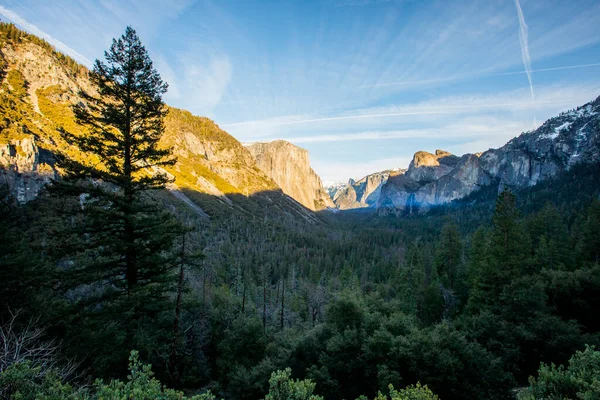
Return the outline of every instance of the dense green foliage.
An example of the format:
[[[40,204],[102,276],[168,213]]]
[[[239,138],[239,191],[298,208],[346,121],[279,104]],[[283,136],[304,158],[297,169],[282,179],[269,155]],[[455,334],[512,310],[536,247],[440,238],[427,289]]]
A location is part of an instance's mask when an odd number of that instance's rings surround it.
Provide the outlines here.
[[[265,400],[323,400],[323,398],[312,394],[315,388],[315,384],[309,380],[302,380],[304,381],[290,379],[291,374],[291,370],[288,368],[283,371],[279,371],[273,372],[269,381],[269,392],[265,398]]]
[[[138,353],[132,350],[129,361],[129,372],[125,381],[114,379],[107,382],[98,379],[91,388],[77,388],[61,380],[56,371],[51,370],[45,371],[40,367],[32,367],[29,362],[15,363],[0,373],[0,397],[9,399],[30,400],[59,400],[63,399],[80,400],[125,399],[148,400],[216,400],[210,392],[190,397],[185,396],[182,392],[176,391],[165,387],[157,380],[153,376],[150,365],[145,365],[140,362]]]
[[[472,225],[455,218],[463,208],[452,208],[443,213],[403,219],[354,214],[327,216],[324,225],[308,225],[270,214],[248,218],[244,213],[218,217],[209,222],[197,221],[198,230],[189,236],[189,248],[202,249],[206,256],[185,275],[191,290],[184,293],[181,314],[180,373],[175,376],[169,366],[168,357],[172,335],[158,325],[143,332],[157,352],[142,351],[144,359],[151,359],[160,377],[175,386],[209,388],[225,398],[261,398],[268,394],[271,371],[289,369],[294,378],[309,379],[315,384],[314,393],[327,399],[368,397],[373,398],[380,392],[390,394],[388,384],[400,387],[421,382],[443,399],[510,399],[511,391],[537,372],[540,362],[562,364],[586,344],[597,345],[599,326],[593,310],[600,306],[600,269],[596,260],[596,231],[600,218],[597,186],[584,207],[567,208],[565,202],[540,201],[539,208],[523,215],[520,204],[536,193],[501,194],[493,211]],[[36,201],[24,207],[7,204],[5,218],[30,218],[44,210]],[[5,259],[22,267],[16,242]],[[13,282],[44,271],[37,266],[11,278]],[[34,292],[28,304],[43,296],[53,297],[51,289]],[[13,238],[23,237],[23,224],[18,224],[9,235]],[[74,355],[82,352],[66,342]],[[569,176],[556,178],[574,182]]]
[[[374,400],[389,400],[387,399],[396,400],[439,400],[439,397],[429,390],[426,385],[421,387],[421,383],[417,383],[399,391],[395,389],[392,384],[388,387],[390,392],[389,397],[380,393],[378,395]]]
[[[62,380],[56,370],[44,370],[40,367],[33,367],[29,361],[22,362],[13,364],[0,372],[0,397],[23,400],[49,400],[70,399],[75,400],[116,399],[157,400],[216,400],[215,396],[208,392],[188,397],[181,392],[167,388],[155,378],[150,365],[145,365],[140,362],[139,355],[136,351],[132,351],[129,360],[129,372],[125,381],[113,379],[108,382],[97,379],[92,387],[76,388]],[[282,371],[273,372],[269,381],[269,391],[263,400],[324,400],[321,396],[314,395],[315,384],[311,380],[307,379],[301,381],[290,378],[291,372],[289,368]],[[440,400],[428,388],[417,383],[399,391],[390,384],[389,391],[391,400]],[[380,392],[374,400],[388,400],[388,397]],[[367,400],[363,395],[359,400]]]
[[[569,359],[568,367],[542,364],[539,369],[537,378],[530,377],[530,387],[519,393],[518,400],[536,400],[540,399],[551,400],[575,399],[588,400],[600,398],[600,351],[595,351],[593,347],[586,347],[585,351],[579,351]]]

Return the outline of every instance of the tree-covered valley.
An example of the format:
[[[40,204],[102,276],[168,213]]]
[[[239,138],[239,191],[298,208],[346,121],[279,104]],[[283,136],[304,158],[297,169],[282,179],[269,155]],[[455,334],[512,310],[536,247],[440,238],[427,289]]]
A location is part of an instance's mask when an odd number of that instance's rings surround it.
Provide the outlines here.
[[[52,48],[48,43],[7,23],[0,24],[2,87],[0,91],[0,156],[2,160],[0,199],[0,398],[13,399],[394,399],[594,399],[600,396],[600,211],[600,158],[577,163],[529,187],[508,187],[497,179],[462,198],[444,204],[383,213],[369,208],[334,212],[325,208],[313,211],[286,195],[272,178],[258,168],[247,149],[211,121],[165,105],[161,97],[167,90],[134,30],[129,27],[90,71]]]

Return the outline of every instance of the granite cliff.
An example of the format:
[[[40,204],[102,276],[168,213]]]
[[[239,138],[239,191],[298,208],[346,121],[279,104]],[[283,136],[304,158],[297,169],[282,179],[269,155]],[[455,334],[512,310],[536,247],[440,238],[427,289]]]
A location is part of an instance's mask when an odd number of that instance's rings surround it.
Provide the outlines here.
[[[259,168],[276,183],[288,195],[309,209],[316,211],[334,207],[333,202],[324,188],[320,178],[310,166],[308,151],[283,140],[254,143],[245,145],[255,159]]]
[[[411,212],[415,210],[425,210],[433,205],[443,204],[464,197],[485,185],[497,183],[501,191],[505,188],[516,189],[532,186],[545,179],[552,177],[578,163],[600,162],[600,98],[550,119],[533,131],[526,132],[508,142],[505,146],[478,154],[466,154],[460,157],[438,149],[434,154],[420,151],[416,153],[405,174],[400,174],[390,177],[381,188],[381,193],[375,206],[383,213],[392,212]]]

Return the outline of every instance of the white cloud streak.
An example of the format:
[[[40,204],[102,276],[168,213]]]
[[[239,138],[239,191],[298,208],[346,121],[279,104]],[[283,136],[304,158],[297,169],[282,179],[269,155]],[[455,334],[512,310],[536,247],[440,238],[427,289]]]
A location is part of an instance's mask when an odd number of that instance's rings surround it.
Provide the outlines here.
[[[600,63],[590,63],[592,64],[587,64],[575,65],[547,68],[531,70],[530,69],[530,73],[536,72],[541,72],[556,71],[574,69],[585,68],[596,67],[600,66]],[[526,71],[516,71],[514,72],[496,73],[489,76],[506,76],[511,75],[526,74]]]
[[[522,107],[531,107],[531,102],[509,102],[507,103],[495,103],[483,104],[479,103],[460,105],[436,107],[429,107],[429,110],[417,111],[395,112],[368,114],[362,114],[304,119],[291,119],[287,120],[283,117],[271,120],[248,121],[221,125],[221,127],[232,127],[250,125],[279,126],[314,123],[321,122],[359,119],[380,118],[402,116],[431,115],[450,115],[455,114],[458,110],[481,109],[492,109]],[[563,99],[561,100],[553,100],[539,101],[535,104],[564,104],[572,99]]]
[[[438,83],[442,83],[458,81],[464,79],[461,77],[450,77],[448,78],[431,79],[419,80],[413,80],[394,82],[383,83],[368,85],[359,86],[359,89],[374,88],[386,87],[399,86],[424,85],[434,84]]]
[[[309,136],[286,138],[285,140],[296,144],[309,143],[331,142],[352,141],[382,140],[401,139],[408,138],[427,137],[428,139],[435,138],[451,137],[455,138],[463,136],[481,136],[494,135],[504,131],[500,130],[488,130],[483,127],[481,131],[469,133],[462,131],[457,131],[446,129],[405,130],[393,131],[377,131],[348,134],[313,136]]]
[[[499,137],[505,138],[506,136],[513,137],[525,130],[526,126],[522,123],[515,121],[510,117],[500,118],[489,116],[477,116],[473,117],[466,117],[441,127],[382,131],[370,131],[355,133],[312,136],[287,137],[283,139],[296,144],[328,142],[355,141],[386,140],[414,138],[441,139],[447,138],[457,139],[470,138],[485,139],[489,142],[490,138]]]
[[[350,161],[346,162],[332,162],[328,160],[320,160],[316,159],[311,162],[312,167],[319,175],[324,182],[347,182],[349,177],[351,177],[357,180],[373,172],[397,168],[406,168],[412,159],[411,155],[404,157],[394,157],[384,158],[363,162]]]
[[[376,88],[381,88],[397,86],[404,86],[421,85],[425,86],[430,85],[434,85],[440,83],[451,83],[488,77],[505,76],[528,74],[534,73],[575,69],[584,68],[599,67],[600,63],[591,63],[589,64],[573,65],[539,69],[531,69],[528,71],[518,71],[498,73],[473,73],[468,76],[452,77],[433,79],[419,80],[392,82],[369,85],[364,85],[359,87],[359,89]]]
[[[67,45],[61,41],[51,36],[34,25],[30,23],[14,12],[0,5],[0,14],[14,23],[20,26],[29,32],[44,39],[54,46],[58,50],[68,55],[77,61],[88,67],[92,67],[93,62],[86,57]]]
[[[528,27],[525,21],[524,15],[519,0],[514,0],[517,10],[519,21],[519,38],[521,49],[523,62],[525,70],[529,83],[532,101],[535,99],[532,77],[531,59],[529,51],[528,36]]]
[[[272,126],[290,125],[314,123],[315,122],[321,122],[343,120],[354,119],[373,118],[414,115],[421,115],[444,114],[448,112],[440,111],[421,111],[419,112],[403,112],[379,114],[357,115],[341,116],[317,118],[298,120],[285,120],[285,119],[269,121],[270,120],[258,121],[249,121],[220,125],[223,127],[229,127],[258,124],[264,124]]]
[[[156,56],[156,67],[169,85],[169,90],[165,96],[166,100],[186,109],[192,112],[210,116],[212,109],[219,104],[230,83],[233,71],[233,67],[227,55],[213,54],[206,54],[205,59],[199,57],[191,51],[187,56],[179,58],[173,65],[163,57],[159,55]]]

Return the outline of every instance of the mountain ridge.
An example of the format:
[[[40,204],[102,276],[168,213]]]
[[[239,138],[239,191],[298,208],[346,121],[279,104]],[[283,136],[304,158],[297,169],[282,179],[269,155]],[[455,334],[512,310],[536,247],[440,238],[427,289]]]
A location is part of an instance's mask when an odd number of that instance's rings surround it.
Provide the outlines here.
[[[242,144],[208,118],[195,116],[188,111],[169,107],[169,113],[165,121],[166,130],[161,143],[172,148],[180,161],[166,170],[177,180],[173,190],[186,189],[214,196],[224,207],[235,207],[232,194],[250,197],[268,193],[265,204],[272,200],[269,196],[281,196],[280,206],[310,220],[309,212],[330,209],[374,208],[384,213],[399,213],[423,210],[464,197],[482,187],[497,181],[500,189],[531,186],[579,163],[600,159],[600,96],[593,101],[549,119],[538,128],[515,137],[502,147],[480,153],[457,156],[441,150],[430,153],[424,151],[416,152],[407,170],[387,170],[374,173],[326,192],[318,176],[310,166],[307,151],[286,142]],[[42,39],[22,31],[16,40],[5,33],[8,25],[3,23],[0,30],[0,65],[2,73],[2,89],[0,93],[0,110],[6,117],[0,125],[0,181],[8,184],[19,202],[31,201],[43,187],[59,174],[54,164],[53,152],[59,149],[74,157],[83,157],[61,138],[60,131],[78,132],[81,128],[75,122],[71,106],[80,101],[79,90],[95,93],[86,77],[87,69],[56,50]]]
[[[374,206],[378,200],[381,191],[381,187],[386,183],[390,176],[402,172],[401,168],[396,170],[386,170],[377,172],[367,175],[359,180],[349,179],[347,183],[331,190],[332,198],[335,205],[341,210],[357,208],[368,208]]]
[[[94,95],[95,91],[87,78],[88,69],[60,53],[42,39],[16,28],[12,24],[0,23],[0,65],[2,88],[0,92],[0,111],[5,117],[0,127],[0,183],[7,183],[18,202],[26,202],[34,199],[43,187],[60,174],[55,165],[53,154],[59,149],[74,157],[88,157],[70,146],[61,138],[60,130],[79,134],[83,128],[76,124],[71,106],[83,100],[79,95],[80,89]],[[208,118],[196,116],[187,111],[167,106],[169,111],[165,119],[165,132],[161,140],[161,146],[171,147],[179,160],[174,166],[166,168],[166,172],[176,179],[169,189],[179,191],[173,196],[189,206],[191,199],[182,200],[184,189],[214,196],[221,206],[235,209],[240,207],[233,203],[240,199],[239,194],[248,198],[265,197],[265,201],[259,200],[266,207],[276,198],[277,209],[311,221],[315,220],[308,210],[285,195],[279,186],[258,167],[252,155],[243,145]],[[202,204],[196,204],[201,210]]]
[[[370,204],[356,201],[353,187],[356,183],[352,179],[342,188],[337,188],[334,192],[334,202],[342,209],[347,209],[368,207],[378,210],[379,214],[399,214],[427,210],[432,206],[444,204],[463,198],[485,186],[497,182],[500,191],[506,189],[516,190],[531,186],[552,177],[578,163],[590,163],[600,161],[600,96],[588,103],[549,119],[536,129],[522,133],[509,141],[502,147],[475,154],[468,153],[461,156],[454,155],[444,150],[437,150],[433,153],[417,151],[405,172],[391,175],[375,189],[379,191],[376,201]]]

